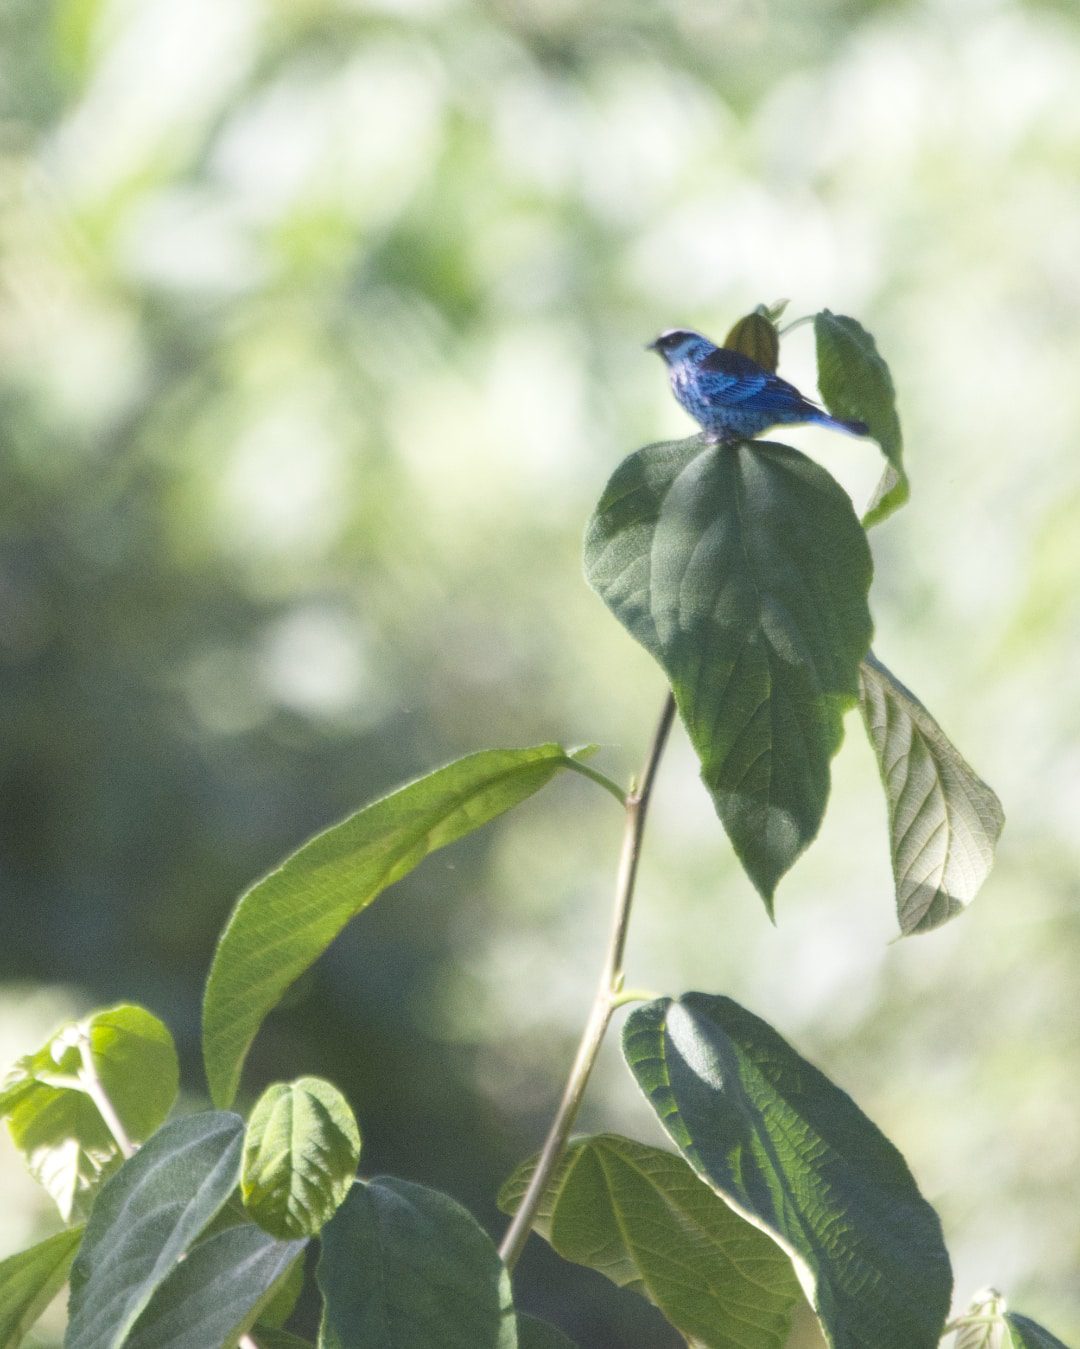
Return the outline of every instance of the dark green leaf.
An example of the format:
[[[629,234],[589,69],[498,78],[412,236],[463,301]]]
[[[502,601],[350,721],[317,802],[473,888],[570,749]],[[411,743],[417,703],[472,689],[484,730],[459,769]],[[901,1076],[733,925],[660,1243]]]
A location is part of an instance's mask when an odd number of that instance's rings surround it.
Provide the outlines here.
[[[576,1345],[562,1331],[548,1323],[524,1314],[519,1313],[517,1317],[517,1349],[577,1349]]]
[[[6,1114],[12,1139],[25,1157],[32,1173],[53,1197],[65,1222],[88,1212],[96,1187],[121,1161],[120,1148],[79,1079],[85,1068],[80,1046],[87,1043],[97,1077],[133,1144],[146,1139],[168,1116],[178,1091],[178,1063],[172,1039],[165,1025],[140,1006],[121,1005],[61,1027],[42,1048],[18,1061],[6,1079],[0,1098],[0,1114]]]
[[[674,1002],[662,999],[633,1011],[624,1030],[624,1050],[628,1063],[665,1128],[700,1176],[770,1234],[800,1262],[829,1342],[837,1349],[936,1349],[949,1306],[952,1275],[937,1216],[921,1196],[901,1155],[845,1094],[798,1054],[768,1025],[727,998],[691,993]]]
[[[82,1238],[82,1226],[59,1233],[0,1262],[0,1345],[5,1349],[15,1349],[65,1283],[69,1269]]]
[[[700,1346],[721,1349],[736,1345],[749,1349],[783,1349],[800,1289],[788,1257],[772,1240],[736,1213],[678,1155],[613,1135],[601,1135],[572,1143],[545,1193],[534,1226],[563,1258],[595,1269],[620,1286],[632,1288],[657,1306],[677,1329]],[[500,1208],[513,1213],[526,1189],[535,1162],[520,1166],[499,1194]]]
[[[392,793],[313,838],[240,898],[219,942],[205,992],[203,1041],[204,1057],[212,1098],[223,1107],[233,1101],[245,1055],[262,1021],[290,985],[325,950],[347,922],[430,853],[457,840],[534,794],[562,769],[578,769],[591,748],[569,753],[553,743],[520,750],[488,750],[467,756]]]
[[[467,1211],[441,1193],[394,1178],[378,1178],[368,1183],[358,1182],[321,1234],[322,1252],[316,1276],[324,1298],[324,1322],[319,1344],[328,1349],[441,1349],[516,1349],[516,1334],[509,1279],[492,1242]]]
[[[183,1117],[161,1128],[103,1187],[95,1203],[71,1277],[70,1320],[65,1344],[71,1349],[114,1349],[122,1344],[148,1302],[228,1198],[238,1182],[244,1125],[239,1116],[218,1111]]]
[[[196,1244],[157,1290],[124,1344],[127,1349],[211,1349],[234,1344],[237,1337],[251,1326],[278,1281],[303,1250],[304,1241],[278,1241],[254,1225],[242,1225],[225,1230]]]
[[[903,935],[933,930],[961,911],[977,892],[993,865],[994,849],[1004,823],[1004,814],[995,793],[977,776],[918,699],[870,653],[860,669],[861,711],[878,761],[887,801],[897,912]]]
[[[258,1345],[258,1349],[315,1349],[311,1342],[284,1330],[273,1328],[265,1328],[260,1322],[252,1333]]]
[[[360,1151],[360,1134],[349,1104],[334,1085],[315,1077],[304,1077],[290,1084],[278,1083],[268,1087],[252,1112],[246,1131],[241,1181],[244,1206],[259,1225],[272,1234],[286,1239],[315,1235],[343,1201],[355,1177]]]
[[[895,392],[888,367],[878,351],[873,338],[856,320],[824,310],[815,316],[819,390],[828,410],[839,417],[864,421],[885,455],[887,467],[863,518],[863,525],[868,528],[884,519],[909,499],[910,487],[903,464],[902,434],[895,404]]]
[[[296,1260],[274,1290],[271,1299],[260,1309],[258,1325],[260,1331],[282,1327],[292,1314],[298,1301],[304,1285],[305,1275],[305,1263],[302,1257]]]
[[[741,319],[733,326],[723,341],[723,347],[740,352],[771,372],[776,370],[779,357],[779,338],[775,324],[762,305],[755,311]]]
[[[1005,1318],[1011,1332],[1013,1341],[1013,1349],[1070,1349],[1063,1342],[1039,1324],[1018,1313],[1007,1312]]]
[[[824,470],[788,446],[758,441],[720,445],[698,438],[649,446],[628,457],[612,476],[588,529],[585,550],[586,577],[622,624],[666,670],[713,799],[738,855],[771,910],[776,883],[817,833],[829,792],[829,762],[842,740],[842,714],[858,697],[858,667],[872,636],[867,597],[872,570],[869,548],[846,494]]]

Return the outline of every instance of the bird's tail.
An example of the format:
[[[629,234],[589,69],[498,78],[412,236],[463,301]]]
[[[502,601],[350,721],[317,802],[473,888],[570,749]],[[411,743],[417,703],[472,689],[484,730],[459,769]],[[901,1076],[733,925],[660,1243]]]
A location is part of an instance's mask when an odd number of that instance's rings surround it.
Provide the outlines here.
[[[838,418],[822,410],[818,410],[813,420],[820,424],[828,426],[854,436],[862,437],[869,435],[869,428],[865,422],[854,420],[849,420]]]

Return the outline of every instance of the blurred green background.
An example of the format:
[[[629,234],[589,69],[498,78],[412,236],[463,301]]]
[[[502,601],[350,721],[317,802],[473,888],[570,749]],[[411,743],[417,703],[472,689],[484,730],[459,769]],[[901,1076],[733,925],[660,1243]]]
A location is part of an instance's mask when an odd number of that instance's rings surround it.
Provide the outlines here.
[[[1080,680],[1080,378],[1080,23],[1074,1],[700,0],[583,5],[567,0],[6,0],[0,12],[0,888],[0,1058],[33,1048],[64,1015],[136,999],[167,1020],[182,1046],[192,1107],[204,1091],[198,1054],[200,990],[216,936],[237,893],[307,835],[391,786],[475,747],[600,740],[605,769],[623,778],[637,767],[663,698],[662,678],[581,581],[580,534],[610,470],[631,448],[690,431],[645,343],[662,327],[689,323],[717,336],[754,303],[792,296],[791,316],[828,305],[868,324],[893,367],[907,439],[912,505],[875,533],[877,652],[922,697],[1004,802],[1008,820],[995,873],[969,913],[940,933],[896,944],[883,805],[860,722],[852,716],[822,837],[780,888],[776,930],[737,868],[678,732],[661,775],[628,960],[632,984],[728,993],[771,1021],[850,1092],[902,1149],[946,1226],[961,1302],[989,1282],[1074,1344],[1080,1336]],[[497,1233],[496,1185],[541,1137],[598,972],[621,820],[610,797],[573,779],[422,867],[349,928],[257,1039],[245,1087],[315,1071],[345,1088],[366,1131],[364,1166],[447,1188]],[[677,1344],[644,1304],[558,1262],[535,1241],[521,1267],[522,1300],[593,1349]],[[6,1140],[0,1146],[0,1256],[57,1224]],[[657,1138],[611,1040],[580,1123]],[[869,444],[802,429],[790,434],[865,501],[881,465]],[[812,336],[803,328],[784,344],[782,372],[812,390]]]

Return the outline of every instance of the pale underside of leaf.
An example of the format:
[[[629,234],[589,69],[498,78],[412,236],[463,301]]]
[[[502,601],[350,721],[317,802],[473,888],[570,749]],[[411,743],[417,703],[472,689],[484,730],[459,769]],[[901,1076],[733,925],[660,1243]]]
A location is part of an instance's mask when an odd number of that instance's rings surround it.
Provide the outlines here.
[[[933,930],[961,911],[974,897],[992,867],[995,846],[1005,821],[1001,805],[993,791],[976,775],[918,699],[871,654],[860,669],[862,715],[878,761],[886,793],[898,917],[904,935]]]

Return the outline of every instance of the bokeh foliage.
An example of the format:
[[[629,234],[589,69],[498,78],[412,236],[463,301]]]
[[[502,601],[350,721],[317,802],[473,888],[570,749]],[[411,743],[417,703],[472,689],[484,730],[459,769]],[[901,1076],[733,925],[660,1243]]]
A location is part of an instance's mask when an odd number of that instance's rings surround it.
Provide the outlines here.
[[[872,1],[487,6],[462,0],[64,0],[10,0],[0,15],[0,699],[0,878],[7,917],[0,969],[11,1019],[42,1019],[10,1045],[12,1058],[69,1013],[123,998],[147,1004],[174,1029],[195,1092],[198,1000],[214,940],[237,894],[305,837],[401,781],[482,745],[602,741],[616,773],[635,768],[662,694],[655,672],[580,581],[580,531],[611,468],[636,444],[689,430],[640,345],[664,325],[690,322],[716,335],[759,301],[792,295],[791,316],[826,306],[865,317],[896,377],[913,498],[903,513],[874,531],[876,652],[910,681],[1003,801],[1010,820],[993,879],[968,914],[941,932],[891,947],[886,829],[872,758],[855,733],[834,764],[834,797],[822,836],[779,892],[774,932],[730,855],[683,745],[660,781],[629,967],[642,984],[724,990],[782,1026],[898,1141],[945,1222],[961,1295],[991,1280],[1069,1340],[1080,1335],[1074,1185],[1080,1165],[1080,1035],[1074,1011],[1080,952],[1080,719],[1070,677],[1080,662],[1077,436],[1080,430],[1078,30],[1071,6],[999,0]],[[495,1184],[534,1146],[593,980],[619,824],[601,793],[569,779],[508,822],[425,864],[347,932],[267,1025],[251,1059],[251,1084],[319,1072],[343,1086],[362,1124],[366,1166],[446,1188],[496,1229]],[[534,1303],[592,1346],[664,1343],[637,1306],[599,1311],[600,1277],[574,1302],[542,1249],[529,1253]],[[863,508],[881,470],[876,452],[806,431],[796,441],[839,474]],[[614,1070],[598,1082],[589,1123],[640,1133],[645,1116]],[[785,342],[781,371],[808,386],[813,352],[805,329]]]

